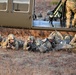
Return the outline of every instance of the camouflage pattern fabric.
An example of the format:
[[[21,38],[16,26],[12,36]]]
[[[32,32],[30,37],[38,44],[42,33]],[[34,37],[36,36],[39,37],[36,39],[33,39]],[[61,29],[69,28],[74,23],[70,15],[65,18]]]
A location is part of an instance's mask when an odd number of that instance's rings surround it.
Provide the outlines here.
[[[19,45],[17,40],[16,40],[14,35],[13,34],[9,34],[7,38],[3,41],[1,47],[4,48],[10,49],[14,49],[18,50],[19,49]],[[9,39],[10,40],[14,40],[14,42],[10,43]]]
[[[70,44],[74,47],[76,47],[76,33],[75,35],[71,41]]]
[[[69,35],[66,35],[63,40],[61,40],[59,44],[56,45],[55,50],[59,50],[66,49],[71,49],[73,47],[69,44],[71,39]]]
[[[71,19],[72,11],[74,13],[74,17],[72,21],[72,26],[74,27],[76,24],[76,0],[67,0],[66,3],[66,28],[69,28],[70,26]]]
[[[46,52],[52,50],[52,46],[49,40],[47,39],[36,49],[40,52]]]
[[[33,36],[29,36],[27,40],[27,42],[26,40],[23,46],[23,50],[27,50],[32,51],[37,50],[35,49],[36,47],[35,37]]]
[[[61,40],[63,40],[63,37],[61,33],[57,31],[52,32],[49,36],[48,39],[56,39],[54,40],[58,43],[60,43]]]
[[[43,43],[42,39],[38,38],[36,40],[36,45],[39,46]]]
[[[57,44],[56,48],[54,49],[57,50],[62,50],[65,49],[63,50],[67,49],[65,50],[70,49],[72,49],[72,46],[71,45],[62,43],[63,44]]]
[[[17,40],[18,42],[19,48],[23,48],[24,43],[25,42],[21,40]]]
[[[6,48],[8,40],[6,40],[6,38],[2,40],[1,44],[1,48]]]
[[[19,49],[19,45],[18,41],[14,40],[16,41],[12,43],[8,42],[6,46],[7,50],[8,49],[18,50]]]

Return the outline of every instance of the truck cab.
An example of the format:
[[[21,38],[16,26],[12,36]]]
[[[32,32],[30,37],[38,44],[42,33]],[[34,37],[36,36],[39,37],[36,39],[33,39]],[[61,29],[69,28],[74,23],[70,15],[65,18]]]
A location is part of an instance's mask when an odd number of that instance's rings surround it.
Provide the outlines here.
[[[33,0],[0,0],[0,26],[10,27],[14,27],[27,28],[31,28],[32,20],[33,4]]]

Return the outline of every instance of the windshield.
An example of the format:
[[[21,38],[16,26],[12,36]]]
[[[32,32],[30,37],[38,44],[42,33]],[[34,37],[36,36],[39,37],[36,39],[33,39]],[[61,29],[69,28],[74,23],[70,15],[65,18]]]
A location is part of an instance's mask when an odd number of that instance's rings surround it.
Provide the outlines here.
[[[29,4],[30,2],[30,0],[13,0],[13,3],[21,3],[26,4],[24,3]]]
[[[0,3],[7,3],[7,0],[0,0]]]

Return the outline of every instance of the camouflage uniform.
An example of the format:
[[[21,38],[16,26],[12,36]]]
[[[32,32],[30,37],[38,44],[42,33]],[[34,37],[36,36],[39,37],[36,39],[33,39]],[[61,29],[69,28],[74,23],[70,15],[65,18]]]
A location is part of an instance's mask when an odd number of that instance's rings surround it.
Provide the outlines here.
[[[70,49],[73,47],[69,44],[70,42],[70,38],[71,40],[70,36],[66,35],[68,36],[65,36],[63,40],[60,40],[62,41],[58,44],[57,45],[55,49],[56,50],[67,49],[65,50]]]
[[[70,44],[69,46],[70,38],[70,36],[65,36],[65,39],[62,35],[62,34],[57,31],[54,31],[56,32],[52,32],[49,36],[48,39],[53,39],[54,38],[56,42],[56,47],[53,49],[58,50],[63,49],[72,48]]]
[[[63,37],[61,33],[57,31],[52,32],[49,36],[48,39],[55,39],[58,44],[62,39],[63,41]]]
[[[52,50],[52,46],[50,41],[48,40],[50,39],[45,38],[47,39],[41,40],[44,42],[39,46],[37,47],[37,51],[42,52],[46,52]]]
[[[72,11],[74,14],[74,19],[72,21],[72,26],[75,26],[76,24],[76,0],[67,0],[66,3],[66,27],[69,28],[70,26],[70,22]]]
[[[1,44],[2,48],[13,49],[19,50],[17,49],[19,49],[19,45],[17,40],[16,40],[14,35],[13,34],[9,34],[5,41],[3,41],[2,46]],[[10,42],[11,41],[13,42]]]
[[[60,42],[62,39],[63,41],[63,36],[61,35],[62,34],[57,31],[53,32],[49,35],[50,36],[42,40],[42,43],[38,48],[40,52],[46,52],[52,50],[56,47],[56,44]]]
[[[37,52],[45,52],[50,49],[51,45],[52,44],[48,41],[50,40],[45,39],[47,40],[42,40],[39,38],[35,39],[35,37],[33,36],[29,36],[27,41],[25,43],[23,49],[25,50]]]
[[[3,46],[4,41],[5,43],[5,38],[3,38],[0,34],[0,46],[2,49]]]
[[[41,38],[37,38],[36,41],[36,45],[39,46],[43,43],[43,42]]]
[[[71,41],[70,44],[74,47],[76,47],[76,33],[74,37]]]
[[[27,42],[26,40],[23,46],[23,50],[35,51],[34,50],[36,49],[36,45],[35,38],[34,36],[29,36],[27,40]]]

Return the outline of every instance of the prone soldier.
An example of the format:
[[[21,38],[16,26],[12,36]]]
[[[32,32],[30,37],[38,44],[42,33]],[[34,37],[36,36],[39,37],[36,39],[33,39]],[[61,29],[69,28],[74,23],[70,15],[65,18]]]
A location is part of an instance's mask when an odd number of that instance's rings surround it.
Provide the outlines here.
[[[35,37],[33,36],[29,36],[27,40],[28,41],[25,41],[23,48],[23,50],[34,51],[36,51],[36,46]]]
[[[63,37],[61,33],[57,31],[52,32],[49,36],[48,39],[55,39],[56,43],[60,43],[61,40],[63,40]]]
[[[56,46],[56,45],[59,41],[60,40],[64,39],[63,38],[63,37],[59,32],[55,31],[56,32],[53,32],[49,35],[50,36],[42,40],[42,44],[37,48],[40,52],[45,52],[53,50]],[[60,39],[59,40],[59,38],[60,38]]]
[[[49,36],[48,38],[51,39],[55,39],[56,43],[56,46],[53,48],[56,50],[65,49],[72,48],[70,44],[69,46],[70,39],[70,36],[65,36],[65,39],[60,32],[56,31],[54,32],[52,32]]]
[[[1,46],[2,46],[2,48],[12,49],[16,50],[14,49],[18,50],[19,48],[19,44],[17,40],[16,40],[14,35],[13,34],[9,34],[5,41],[3,42]]]
[[[71,37],[68,35],[66,35],[63,40],[60,40],[62,41],[58,44],[57,45],[55,49],[56,50],[62,50],[65,49],[63,50],[67,49],[65,50],[70,49],[73,47],[68,43],[70,43]]]

